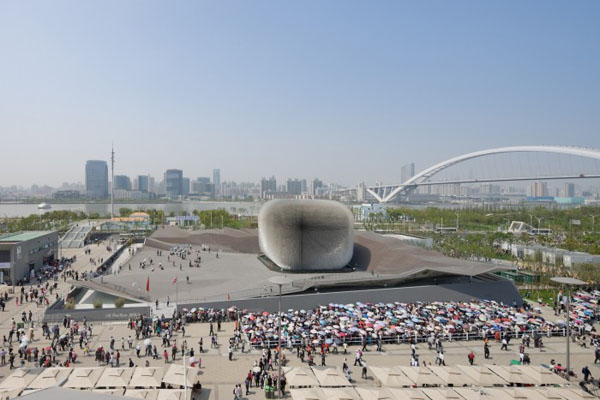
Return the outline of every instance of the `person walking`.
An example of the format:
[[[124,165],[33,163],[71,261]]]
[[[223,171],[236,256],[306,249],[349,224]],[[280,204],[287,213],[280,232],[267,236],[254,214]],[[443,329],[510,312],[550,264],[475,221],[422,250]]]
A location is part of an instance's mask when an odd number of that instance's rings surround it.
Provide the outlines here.
[[[241,384],[236,384],[236,388],[235,386],[233,393],[234,393],[234,399],[237,400],[241,400],[242,396],[242,393]]]
[[[470,351],[468,355],[468,360],[470,365],[473,365],[474,363],[475,356],[473,352],[474,351]]]
[[[438,365],[443,366],[441,365],[446,366],[444,359],[444,355],[443,351],[439,350],[437,355],[436,362]]]
[[[487,342],[485,343],[484,344],[484,358],[487,359],[489,358],[490,354],[489,346]]]
[[[502,339],[502,343],[501,350],[509,351],[508,350],[508,342],[506,338],[507,337],[503,337]]]
[[[249,376],[252,376],[250,375],[245,378],[245,386],[246,390],[245,394],[247,397],[250,393],[249,389],[251,384],[251,378]]]
[[[593,379],[591,372],[587,366],[586,366],[582,369],[582,373],[584,376],[584,381],[587,382],[588,382],[590,377]]]
[[[359,348],[358,350],[357,348],[355,355],[355,359],[354,366],[360,365],[360,362],[362,357],[362,353]]]

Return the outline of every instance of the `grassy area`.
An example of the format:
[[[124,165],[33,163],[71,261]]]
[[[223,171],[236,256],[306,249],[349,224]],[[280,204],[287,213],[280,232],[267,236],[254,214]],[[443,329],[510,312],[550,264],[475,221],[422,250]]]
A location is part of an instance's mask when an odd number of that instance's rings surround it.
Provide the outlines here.
[[[537,303],[541,297],[543,303],[552,305],[555,299],[558,292],[556,289],[519,289],[520,293],[523,298]]]

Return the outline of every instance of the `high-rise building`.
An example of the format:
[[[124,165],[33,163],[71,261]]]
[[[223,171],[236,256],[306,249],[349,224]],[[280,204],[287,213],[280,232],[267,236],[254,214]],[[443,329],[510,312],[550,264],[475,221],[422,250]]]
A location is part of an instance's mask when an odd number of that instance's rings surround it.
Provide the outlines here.
[[[273,175],[272,177],[267,179],[263,177],[261,180],[260,190],[260,194],[261,198],[265,198],[267,193],[273,193],[277,192],[277,184],[276,179]]]
[[[403,183],[414,176],[415,174],[415,164],[412,162],[401,167],[401,183]]]
[[[301,189],[301,193],[306,193],[308,190],[307,180],[306,179],[302,179],[301,181],[300,179]]]
[[[213,183],[215,187],[216,196],[221,195],[221,170],[219,169],[213,169]]]
[[[360,182],[357,187],[357,194],[356,198],[357,202],[361,202],[361,203],[365,201],[367,196],[366,195],[366,187],[364,182]]]
[[[210,177],[199,177],[194,181],[192,182],[192,186],[191,191],[195,194],[205,196],[214,197],[214,185],[210,181]]]
[[[138,175],[137,178],[137,183],[136,187],[138,191],[146,192],[150,192],[149,187],[149,176],[147,175]]]
[[[185,176],[182,180],[182,195],[189,195],[190,193],[190,178],[186,177]]]
[[[157,188],[155,182],[155,178],[149,175],[148,176],[148,192],[155,193],[157,193]]]
[[[178,196],[183,194],[183,174],[182,170],[176,169],[170,169],[165,172],[164,176],[165,192],[168,196]]]
[[[323,187],[323,182],[317,178],[316,178],[312,180],[311,185],[311,195],[313,196],[317,196],[318,194],[318,190]]]
[[[500,185],[490,184],[483,184],[479,186],[479,193],[484,194],[499,194],[501,193],[501,189]]]
[[[300,180],[296,179],[288,179],[287,182],[286,189],[286,193],[294,195],[298,195],[302,194],[302,183]]]
[[[562,196],[565,197],[575,197],[575,185],[572,183],[570,183],[566,182],[565,184],[564,182]]]
[[[88,197],[93,198],[107,198],[109,193],[108,178],[108,167],[106,161],[98,160],[88,160],[86,163],[86,174],[85,178],[86,184],[86,192]]]
[[[117,190],[128,190],[128,191],[132,189],[132,186],[131,181],[129,177],[125,175],[115,175],[114,178],[114,189]]]
[[[547,182],[537,181],[539,182],[534,182],[531,186],[531,196],[536,197],[543,197],[548,196]]]

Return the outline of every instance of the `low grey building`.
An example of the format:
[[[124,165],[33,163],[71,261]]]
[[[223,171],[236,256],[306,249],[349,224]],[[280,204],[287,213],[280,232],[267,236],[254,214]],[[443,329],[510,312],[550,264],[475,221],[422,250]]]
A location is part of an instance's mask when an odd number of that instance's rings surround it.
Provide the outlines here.
[[[58,244],[59,236],[57,231],[25,231],[0,235],[0,283],[5,283],[15,284],[27,277],[28,279],[32,271],[38,271],[45,265],[58,259]]]

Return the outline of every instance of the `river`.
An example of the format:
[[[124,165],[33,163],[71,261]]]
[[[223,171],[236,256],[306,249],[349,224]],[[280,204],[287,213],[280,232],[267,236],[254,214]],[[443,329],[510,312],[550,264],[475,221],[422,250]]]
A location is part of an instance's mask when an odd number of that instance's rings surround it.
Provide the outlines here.
[[[171,211],[177,214],[183,211],[190,213],[194,210],[211,210],[223,208],[233,214],[238,214],[248,216],[257,216],[261,207],[265,202],[229,202],[207,201],[185,201],[180,203],[151,203],[147,204],[137,203],[115,203],[115,213],[118,213],[119,208],[125,207],[133,210],[160,209],[168,216]],[[0,203],[0,218],[11,217],[24,217],[33,214],[42,214],[49,211],[66,210],[77,212],[83,211],[85,214],[97,213],[103,216],[109,216],[110,212],[110,204],[104,203],[51,204],[52,209],[38,209],[38,204],[10,203]],[[435,203],[437,204],[390,204],[385,207],[396,207],[400,206],[417,209],[422,209],[428,207],[432,207],[456,209],[473,207],[477,207],[477,204]]]
[[[198,201],[185,201],[180,203],[153,203],[147,204],[115,203],[115,213],[118,213],[119,208],[126,207],[133,210],[152,209],[162,209],[167,216],[171,212],[179,213],[183,211],[190,212],[194,210],[207,210],[223,208],[231,213],[252,216],[258,215],[262,202],[220,202]],[[83,211],[85,214],[97,213],[108,216],[110,213],[110,204],[100,203],[56,204],[51,204],[52,209],[38,209],[38,204],[6,203],[0,203],[0,217],[22,217],[34,214],[42,214],[49,211],[58,211],[67,210],[77,212]]]

